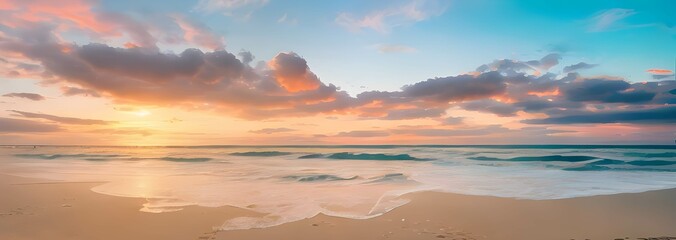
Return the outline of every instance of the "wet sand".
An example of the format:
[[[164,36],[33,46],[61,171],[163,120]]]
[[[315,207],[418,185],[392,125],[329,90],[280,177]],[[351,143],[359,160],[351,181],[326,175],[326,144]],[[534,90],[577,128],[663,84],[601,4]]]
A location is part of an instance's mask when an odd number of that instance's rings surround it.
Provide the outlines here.
[[[242,216],[260,216],[260,214],[243,209],[228,207],[211,208],[194,206],[187,207],[180,211],[165,213],[148,213],[138,211],[146,199],[116,197],[94,193],[89,189],[99,183],[47,183],[47,181],[0,175],[0,239],[160,239],[164,240],[207,239],[371,239],[590,239],[676,239],[676,189],[637,193],[555,200],[535,201],[429,192],[409,194],[403,197],[411,199],[410,203],[378,217],[364,220],[347,219],[320,215],[313,218],[269,228],[229,231],[214,231],[217,227],[229,219]]]

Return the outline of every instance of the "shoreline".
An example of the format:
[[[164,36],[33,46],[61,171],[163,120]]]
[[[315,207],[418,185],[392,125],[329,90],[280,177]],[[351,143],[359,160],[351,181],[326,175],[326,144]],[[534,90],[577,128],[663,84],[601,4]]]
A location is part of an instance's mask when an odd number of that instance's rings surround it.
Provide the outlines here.
[[[473,196],[430,191],[405,194],[402,198],[410,199],[410,202],[377,217],[359,220],[328,216],[321,214],[311,218],[262,229],[219,231],[214,230],[230,219],[238,217],[256,217],[262,214],[235,207],[212,207],[187,206],[177,212],[155,213],[140,212],[145,199],[110,196],[93,192],[91,188],[100,183],[56,182],[45,184],[45,180],[36,180],[0,174],[0,191],[5,197],[0,198],[0,239],[242,239],[441,239],[630,239],[668,237],[676,237],[676,230],[672,226],[676,225],[676,189],[550,200],[529,200],[482,196]]]

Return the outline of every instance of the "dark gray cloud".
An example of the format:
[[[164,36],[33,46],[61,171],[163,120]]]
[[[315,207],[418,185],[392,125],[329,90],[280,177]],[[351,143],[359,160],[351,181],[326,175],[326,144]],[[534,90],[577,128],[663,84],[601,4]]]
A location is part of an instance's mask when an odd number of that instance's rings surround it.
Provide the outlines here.
[[[20,119],[6,118],[0,117],[0,133],[11,133],[32,132],[30,133],[37,132],[55,132],[61,130],[57,125],[47,124],[34,121]]]
[[[387,115],[384,119],[391,120],[414,119],[425,118],[435,117],[439,117],[445,114],[446,108],[414,108],[412,109],[400,109],[390,110]]]
[[[46,99],[45,97],[39,94],[33,93],[8,93],[3,95],[1,95],[5,97],[24,98],[29,99],[35,101],[41,101]]]
[[[448,117],[444,119],[443,118],[442,123],[445,125],[458,125],[463,123],[464,118],[462,117]]]
[[[567,66],[563,68],[564,73],[572,72],[581,70],[588,69],[598,66],[598,64],[590,64],[583,62],[581,62],[579,63]]]
[[[163,54],[151,53],[139,48],[131,49],[116,48],[101,44],[89,44],[78,48],[75,53],[77,58],[92,66],[97,70],[114,74],[119,74],[134,78],[160,82],[165,81],[169,81],[173,78],[186,77],[192,76],[198,73],[199,69],[204,66],[206,55],[197,49],[188,49],[179,54]],[[221,67],[230,67],[235,69],[227,69],[237,75],[241,69],[234,55],[222,52],[215,52],[213,57],[224,61]]]
[[[573,102],[565,100],[551,101],[546,100],[548,99],[536,98],[526,98],[521,101],[514,103],[513,102],[513,106],[517,107],[521,110],[528,112],[534,112],[532,113],[541,112],[545,112],[552,108],[565,109],[576,109],[580,108],[584,106],[584,104],[579,102]]]
[[[532,119],[521,121],[530,124],[565,124],[606,123],[632,123],[655,124],[671,124],[676,123],[676,107],[661,107],[659,108],[649,109],[629,110],[609,111],[590,113],[575,115],[570,115],[558,117],[553,117],[542,119]]]
[[[651,100],[655,97],[656,93],[639,90],[628,91],[632,85],[625,81],[619,80],[595,79],[586,79],[584,80],[575,82],[562,86],[562,89],[564,94],[568,100],[578,102],[587,101],[591,101],[611,103],[627,103],[646,102]]]
[[[510,75],[516,74],[520,72],[527,71],[545,71],[558,64],[561,57],[558,53],[552,53],[545,56],[539,60],[524,61],[520,61],[508,59],[497,60],[489,64],[481,65],[475,70],[479,72],[496,71],[501,72]]]
[[[248,64],[252,62],[255,58],[253,54],[249,51],[244,51],[244,50],[238,53],[239,57],[240,55],[241,60],[244,64]]]
[[[101,95],[95,91],[87,89],[85,89],[74,87],[63,87],[62,89],[63,95],[68,96],[74,96],[78,95],[85,96],[97,97],[101,97]]]
[[[51,121],[65,124],[82,125],[104,125],[113,123],[115,122],[100,120],[90,119],[86,119],[67,117],[62,117],[53,115],[36,113],[26,112],[14,110],[9,110],[9,111],[17,114],[22,117],[29,118],[34,118],[43,119]]]
[[[673,79],[675,75],[673,74],[662,74],[664,75],[658,74],[653,74],[652,77],[653,79],[658,80],[667,79],[671,79],[669,78]]]
[[[484,98],[503,93],[506,89],[506,85],[504,81],[504,77],[497,72],[487,72],[475,77],[470,75],[461,75],[452,77],[436,78],[402,87],[402,94],[407,97],[439,102],[464,101]]]
[[[296,131],[295,129],[287,128],[263,128],[263,129],[248,131],[252,133],[263,134],[267,134],[280,133]]]
[[[511,104],[500,102],[493,100],[478,100],[460,104],[464,109],[474,111],[479,111],[492,113],[496,115],[505,117],[510,116],[515,116],[520,109],[517,107]]]

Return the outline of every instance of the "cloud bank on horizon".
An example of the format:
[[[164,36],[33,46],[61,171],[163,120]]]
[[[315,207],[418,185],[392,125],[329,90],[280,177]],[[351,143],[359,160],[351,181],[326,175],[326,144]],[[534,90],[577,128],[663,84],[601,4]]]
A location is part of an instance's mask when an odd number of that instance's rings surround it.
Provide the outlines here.
[[[0,68],[3,90],[5,117],[1,117],[0,143],[50,143],[60,138],[48,135],[66,133],[101,142],[157,134],[185,140],[177,142],[190,144],[189,136],[218,130],[220,117],[249,125],[235,136],[221,132],[222,138],[205,137],[204,143],[239,143],[260,138],[262,143],[288,143],[289,139],[300,139],[301,143],[345,143],[360,139],[366,143],[491,143],[496,136],[510,138],[519,143],[565,142],[615,142],[618,134],[632,143],[673,141],[676,133],[676,83],[672,70],[655,67],[639,70],[651,79],[639,81],[621,75],[592,73],[606,64],[585,59],[561,64],[568,57],[577,58],[581,53],[550,50],[533,59],[499,58],[452,75],[412,79],[395,90],[344,90],[339,84],[325,81],[309,67],[322,65],[292,50],[275,53],[269,60],[254,62],[256,49],[231,52],[223,35],[210,24],[198,19],[216,15],[246,24],[256,18],[256,12],[272,7],[273,1],[197,0],[190,12],[170,11],[145,15],[109,7],[103,2],[85,0],[53,1],[1,0],[0,5]],[[353,13],[341,10],[329,24],[356,38],[366,34],[388,39],[399,29],[412,29],[417,24],[441,18],[456,2],[414,0],[396,2],[378,9]],[[644,31],[649,28],[676,43],[671,19],[658,22],[633,23],[628,20],[640,13],[632,9],[612,8],[596,12],[585,19],[584,34],[599,34],[603,32]],[[386,58],[418,58],[424,50],[402,44],[376,43],[374,51]],[[149,114],[146,108],[156,108],[163,112],[162,119],[142,120],[120,117],[121,112],[143,117]],[[82,101],[95,101],[95,106],[109,109],[98,116],[79,110]],[[211,127],[196,128],[187,125],[184,132],[177,132],[174,125],[195,123],[207,121]],[[199,115],[206,119],[178,120],[181,115]],[[18,81],[34,83],[37,87],[13,83]],[[284,24],[277,19],[268,24]],[[291,15],[285,12],[282,18],[289,19]],[[362,62],[374,65],[379,62]]]

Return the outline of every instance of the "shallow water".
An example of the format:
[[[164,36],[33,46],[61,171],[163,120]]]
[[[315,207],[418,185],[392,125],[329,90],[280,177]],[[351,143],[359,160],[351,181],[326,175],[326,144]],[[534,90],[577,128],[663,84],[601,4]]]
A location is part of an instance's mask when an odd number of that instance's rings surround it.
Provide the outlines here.
[[[115,196],[140,197],[149,199],[140,211],[155,212],[177,211],[187,205],[240,207],[267,214],[261,218],[238,218],[225,223],[222,229],[240,229],[266,227],[311,217],[319,213],[350,218],[367,218],[376,216],[407,203],[398,196],[411,192],[429,190],[466,194],[531,199],[555,199],[676,188],[676,146],[569,146],[541,145],[537,146],[282,146],[272,147],[214,146],[190,147],[28,147],[12,146],[0,147],[0,172],[21,176],[47,179],[55,181],[101,181],[105,183],[91,189],[96,192]]]

